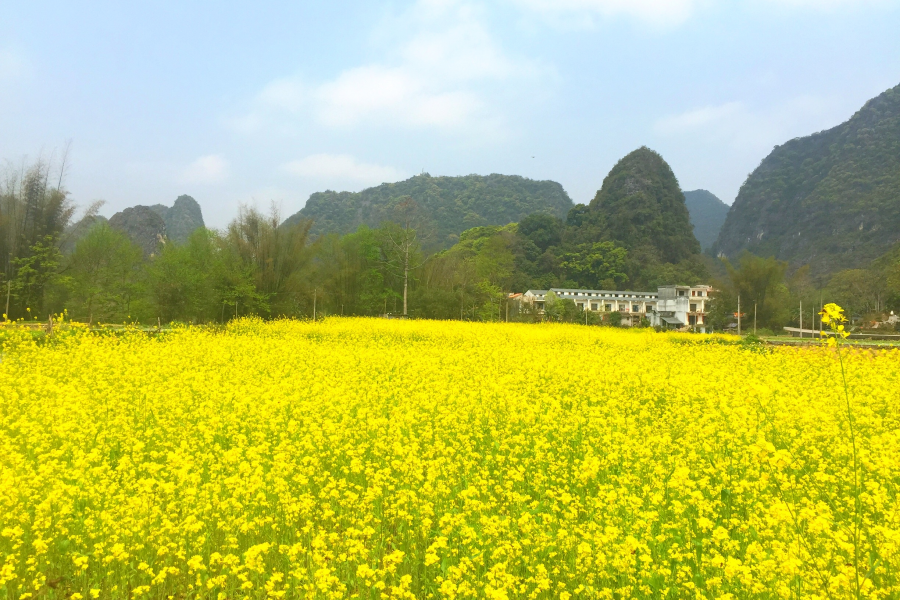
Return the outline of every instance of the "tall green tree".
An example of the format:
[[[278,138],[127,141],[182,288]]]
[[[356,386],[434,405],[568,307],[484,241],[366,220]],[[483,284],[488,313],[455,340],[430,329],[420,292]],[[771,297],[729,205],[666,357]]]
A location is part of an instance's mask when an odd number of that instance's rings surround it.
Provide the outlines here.
[[[864,316],[873,313],[877,314],[884,311],[890,292],[890,283],[888,274],[878,269],[870,268],[868,269],[852,269],[840,271],[834,274],[826,287],[826,293],[829,301],[839,304],[851,318]]]
[[[67,192],[61,187],[65,170],[65,156],[57,169],[52,161],[38,160],[19,169],[7,169],[0,182],[0,281],[10,292],[10,317],[44,314],[48,287],[57,275],[60,263],[58,248],[60,235],[68,224],[74,211]]]
[[[64,271],[69,294],[66,306],[72,318],[88,321],[121,322],[136,313],[136,305],[146,305],[146,282],[142,251],[122,233],[109,227],[107,223],[101,223],[91,229],[85,237],[78,241],[73,252],[67,259],[67,265]]]
[[[729,262],[725,262],[729,279],[725,284],[729,288],[726,293],[719,296],[713,303],[727,301],[735,304],[726,308],[727,312],[736,311],[738,296],[741,303],[741,312],[746,313],[751,319],[755,308],[758,327],[779,328],[789,320],[791,313],[790,298],[785,279],[787,264],[772,257],[762,258],[744,252],[736,268]],[[744,320],[745,326],[750,321]]]
[[[24,256],[12,260],[14,275],[11,280],[10,288],[12,297],[16,298],[19,304],[19,314],[23,316],[44,318],[47,308],[45,300],[48,289],[53,283],[60,281],[59,267],[61,262],[62,256],[52,235],[46,235],[28,248]]]
[[[332,234],[320,238],[320,244],[314,260],[315,280],[321,295],[323,312],[350,315],[377,315],[386,311],[388,302],[400,297],[394,287],[396,283],[385,265],[385,256],[387,240],[385,233],[380,229],[373,229],[361,224],[356,232],[343,236]]]
[[[309,240],[310,221],[300,220],[281,227],[277,209],[273,206],[268,216],[253,208],[241,207],[237,216],[229,225],[225,234],[226,245],[233,258],[242,268],[252,273],[256,294],[239,298],[239,285],[233,287],[236,302],[244,301],[246,312],[272,316],[297,314],[309,293],[308,269],[316,248]]]
[[[560,264],[567,274],[578,286],[596,289],[616,289],[626,280],[625,265],[627,251],[623,248],[610,241],[581,244],[575,247],[573,251],[562,254],[560,258]]]
[[[206,322],[224,320],[234,315],[242,299],[246,299],[247,306],[257,305],[258,300],[253,279],[252,269],[237,259],[227,246],[226,241],[214,231],[200,228],[192,232],[184,244],[170,242],[165,245],[150,267],[150,275],[154,300],[158,312],[164,319],[188,322]]]

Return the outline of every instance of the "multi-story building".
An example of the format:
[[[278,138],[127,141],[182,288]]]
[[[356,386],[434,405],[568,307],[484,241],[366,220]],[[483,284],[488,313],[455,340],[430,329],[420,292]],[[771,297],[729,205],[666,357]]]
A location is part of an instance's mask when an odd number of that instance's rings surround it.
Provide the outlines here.
[[[618,312],[622,314],[622,323],[628,326],[638,325],[641,318],[648,318],[656,304],[658,294],[649,292],[591,290],[553,288],[549,290],[528,290],[523,296],[523,301],[534,304],[538,311],[542,311],[548,292],[553,292],[559,299],[572,299],[580,309],[593,312]]]
[[[561,299],[572,299],[581,310],[593,312],[619,312],[622,316],[622,324],[626,326],[638,326],[642,318],[648,319],[651,325],[667,328],[677,328],[690,327],[705,332],[710,286],[662,286],[655,292],[615,291],[552,288],[551,290],[529,290],[522,295],[522,301],[533,305],[538,311],[542,313],[547,294],[551,292]]]
[[[711,287],[706,285],[692,286],[662,286],[658,288],[658,298],[654,318],[651,318],[651,324],[657,326],[681,328],[687,326],[705,332],[707,324],[706,317],[710,295]]]

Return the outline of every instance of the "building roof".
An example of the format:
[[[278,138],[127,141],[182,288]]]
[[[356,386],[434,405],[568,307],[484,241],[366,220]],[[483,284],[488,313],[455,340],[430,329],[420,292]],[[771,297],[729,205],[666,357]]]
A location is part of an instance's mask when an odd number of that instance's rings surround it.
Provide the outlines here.
[[[545,296],[550,292],[559,295],[598,297],[617,299],[650,300],[657,300],[664,289],[695,289],[699,288],[708,289],[712,289],[708,286],[659,286],[659,291],[604,290],[563,288],[552,288],[549,290],[527,290],[524,295],[541,296]]]
[[[580,296],[591,297],[600,297],[614,299],[642,299],[646,300],[655,299],[659,296],[656,292],[642,292],[632,291],[602,290],[551,288],[551,291],[558,295]]]
[[[662,317],[662,320],[671,325],[675,325],[682,326],[685,324],[676,318],[672,317]]]

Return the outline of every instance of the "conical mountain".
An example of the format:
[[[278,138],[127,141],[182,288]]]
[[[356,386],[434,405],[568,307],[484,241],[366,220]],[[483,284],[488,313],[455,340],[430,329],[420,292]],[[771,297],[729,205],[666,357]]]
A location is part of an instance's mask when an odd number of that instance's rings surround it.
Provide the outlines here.
[[[171,208],[166,209],[164,217],[168,238],[179,243],[185,242],[195,230],[205,226],[200,205],[194,198],[188,195],[181,195],[175,201]]]
[[[653,250],[661,262],[675,263],[700,253],[700,245],[694,235],[684,195],[671,168],[658,153],[646,147],[642,147],[622,158],[608,174],[589,208],[602,219],[603,236],[630,250]]]
[[[774,149],[744,183],[720,233],[716,246],[717,252],[733,258],[745,250],[761,256],[774,256],[796,267],[809,264],[812,275],[823,277],[840,269],[864,267],[900,241],[900,85],[869,101],[848,121],[832,129],[790,141]]]

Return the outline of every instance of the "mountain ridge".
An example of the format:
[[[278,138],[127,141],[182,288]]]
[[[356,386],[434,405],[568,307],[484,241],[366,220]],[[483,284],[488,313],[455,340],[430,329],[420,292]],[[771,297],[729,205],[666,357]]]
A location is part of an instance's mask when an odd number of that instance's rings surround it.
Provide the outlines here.
[[[393,209],[406,197],[412,198],[421,211],[426,227],[434,231],[434,247],[445,248],[456,242],[463,231],[479,226],[504,225],[519,221],[529,214],[543,213],[562,218],[574,204],[558,182],[533,180],[521,176],[493,174],[489,175],[443,176],[434,177],[424,173],[400,182],[383,184],[357,192],[337,192],[329,190],[312,194],[304,207],[283,221],[283,226],[288,226],[302,219],[313,219],[311,233],[315,235],[352,233],[362,224],[377,228],[382,222],[391,220]]]
[[[795,268],[808,264],[812,275],[819,280],[839,270],[866,266],[900,241],[900,88],[899,84],[870,100],[848,120],[830,129],[791,140],[775,148],[750,175],[742,187],[715,243],[714,252],[733,259],[745,250],[763,256],[774,256]]]
[[[205,227],[200,205],[190,195],[180,195],[174,202],[172,208],[158,203],[150,206],[138,205],[128,207],[116,213],[108,219],[100,215],[90,214],[71,224],[66,228],[61,245],[64,254],[70,254],[80,240],[87,236],[96,224],[105,223],[122,232],[133,242],[141,247],[146,257],[157,252],[164,239],[184,244],[196,229]]]

